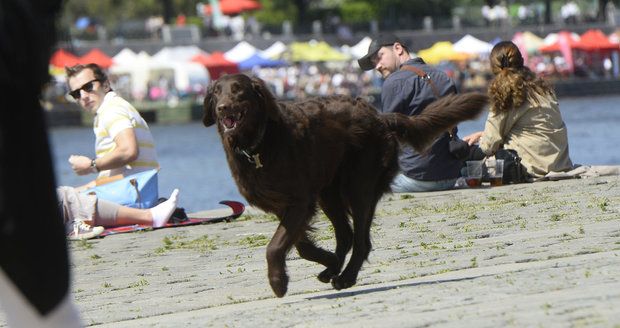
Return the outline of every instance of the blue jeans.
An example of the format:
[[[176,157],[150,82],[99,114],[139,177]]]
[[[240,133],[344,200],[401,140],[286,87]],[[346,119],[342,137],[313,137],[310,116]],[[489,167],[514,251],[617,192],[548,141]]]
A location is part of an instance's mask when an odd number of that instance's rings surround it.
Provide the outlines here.
[[[454,188],[457,178],[444,180],[432,181],[426,181],[413,179],[408,177],[402,173],[399,173],[394,179],[391,184],[391,188],[393,192],[397,193],[404,192],[418,192],[437,191],[446,190]]]

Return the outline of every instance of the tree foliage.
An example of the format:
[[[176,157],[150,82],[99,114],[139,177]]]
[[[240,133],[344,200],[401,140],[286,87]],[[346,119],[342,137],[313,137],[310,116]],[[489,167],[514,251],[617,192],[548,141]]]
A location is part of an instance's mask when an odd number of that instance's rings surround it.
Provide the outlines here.
[[[376,13],[372,5],[367,2],[361,1],[348,1],[343,3],[341,9],[342,18],[344,23],[353,24],[358,24],[366,22],[370,19],[376,19]]]
[[[262,10],[258,11],[254,14],[257,20],[262,24],[274,26],[280,26],[284,21],[288,20],[293,23],[297,23],[298,10],[292,2],[285,0],[261,0]]]
[[[72,25],[79,17],[86,16],[96,20],[101,24],[107,27],[111,27],[123,21],[134,20],[143,20],[151,16],[156,16],[163,15],[164,5],[162,0],[133,0],[129,1],[117,0],[71,0],[65,2],[61,23],[67,27]],[[202,1],[198,0],[170,0],[173,8],[173,15],[182,14],[189,16],[196,16],[196,5]]]

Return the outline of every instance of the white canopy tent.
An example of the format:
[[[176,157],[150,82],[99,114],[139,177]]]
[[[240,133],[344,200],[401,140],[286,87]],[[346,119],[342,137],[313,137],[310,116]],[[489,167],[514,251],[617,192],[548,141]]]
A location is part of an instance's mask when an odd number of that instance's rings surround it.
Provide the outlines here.
[[[147,53],[143,51],[138,53],[134,61],[124,64],[116,64],[110,67],[110,74],[116,77],[120,81],[128,81],[130,95],[137,99],[143,99],[148,94],[148,85],[150,81],[155,81],[162,77],[170,78],[174,80],[174,85],[181,93],[190,92],[198,85],[203,86],[209,82],[209,73],[203,65],[194,62],[164,61],[164,52],[157,61]]]
[[[190,62],[193,57],[199,54],[202,54],[208,57],[208,53],[196,46],[192,45],[193,46],[187,46],[165,47],[156,53],[152,58],[154,61],[161,62]]]
[[[453,47],[455,51],[474,55],[483,56],[489,55],[493,47],[491,43],[486,42],[476,38],[469,34],[467,34],[462,38],[458,41],[453,44]]]
[[[130,92],[132,97],[137,99],[141,99],[145,97],[147,93],[147,84],[152,60],[150,55],[144,51],[139,52],[133,60],[127,60],[123,62],[114,62],[116,63],[109,68],[109,73],[119,81],[129,81],[127,82],[122,82],[123,85],[128,84],[129,89],[128,92]]]
[[[257,48],[245,41],[241,41],[235,46],[231,49],[224,53],[224,57],[228,60],[232,62],[237,63],[247,60],[259,51]]]
[[[124,48],[118,53],[114,56],[112,58],[114,63],[118,65],[131,65],[137,58],[137,54],[130,49],[128,48]]]
[[[175,88],[182,94],[189,93],[198,89],[199,88],[203,88],[210,82],[209,74],[204,65],[196,62],[172,62],[167,65],[168,66],[162,67],[161,66],[152,68],[149,73],[149,82],[157,79],[161,76],[171,77],[173,80]]]
[[[287,47],[283,42],[279,41],[274,42],[271,46],[264,50],[259,52],[260,55],[265,58],[272,59],[277,59],[281,58],[281,56],[287,49]]]
[[[158,74],[169,76],[173,78],[175,87],[179,92],[184,93],[189,92],[196,89],[196,84],[205,85],[209,82],[209,74],[206,68],[202,64],[190,61],[193,57],[200,54],[207,56],[209,54],[196,46],[186,46],[164,47],[152,57],[151,70],[149,80],[156,79]]]

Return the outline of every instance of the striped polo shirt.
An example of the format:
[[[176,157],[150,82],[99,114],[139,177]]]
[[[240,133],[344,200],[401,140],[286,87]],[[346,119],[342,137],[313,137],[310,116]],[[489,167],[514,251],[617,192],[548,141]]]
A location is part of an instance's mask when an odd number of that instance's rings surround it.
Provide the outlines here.
[[[104,170],[99,173],[99,177],[113,176],[119,174],[126,176],[136,173],[152,169],[159,169],[154,140],[147,124],[136,109],[128,102],[119,96],[114,92],[110,91],[105,96],[101,105],[97,110],[94,120],[94,131],[96,138],[96,142],[95,149],[97,158],[101,157],[114,150],[116,146],[114,139],[120,132],[128,128],[133,128],[138,143],[139,151],[138,158],[122,167],[110,170]]]

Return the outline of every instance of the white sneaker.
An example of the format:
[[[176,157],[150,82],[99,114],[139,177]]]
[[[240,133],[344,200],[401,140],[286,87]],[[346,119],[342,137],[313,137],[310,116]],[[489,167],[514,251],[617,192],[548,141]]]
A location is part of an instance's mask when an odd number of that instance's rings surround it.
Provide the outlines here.
[[[66,235],[69,240],[81,240],[90,239],[99,236],[105,229],[101,226],[97,226],[93,227],[87,224],[80,220],[75,220],[73,224],[73,230]]]

